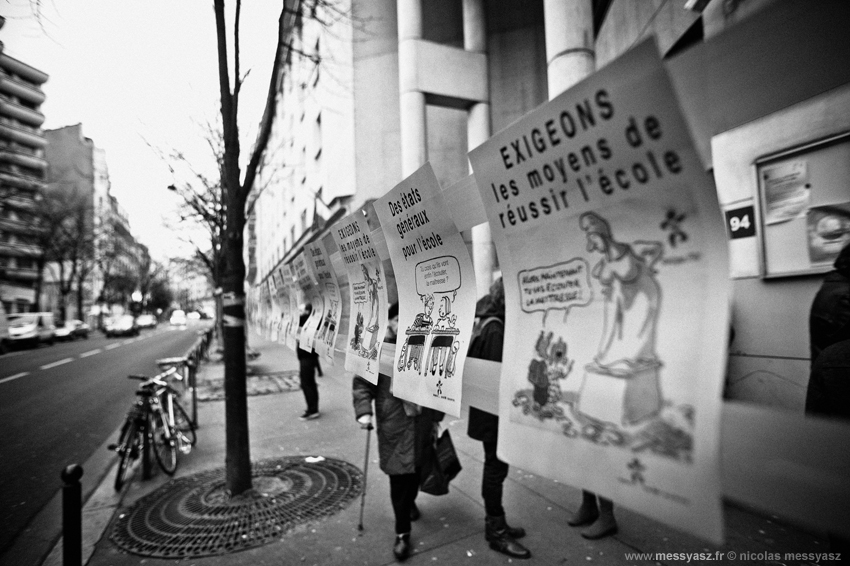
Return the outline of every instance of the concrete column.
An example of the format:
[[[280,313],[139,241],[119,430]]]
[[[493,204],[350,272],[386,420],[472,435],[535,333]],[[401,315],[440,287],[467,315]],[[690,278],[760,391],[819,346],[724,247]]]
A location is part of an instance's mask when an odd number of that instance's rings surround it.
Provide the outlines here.
[[[552,99],[595,71],[595,41],[593,27],[592,0],[544,0],[545,36],[549,98]]]
[[[489,224],[485,223],[472,228],[472,253],[477,285],[477,294],[479,298],[487,294],[492,281],[496,263],[495,247],[492,241]],[[464,49],[468,51],[486,53],[487,42],[484,6],[484,0],[463,0]],[[480,102],[470,107],[468,114],[467,130],[468,148],[473,149],[488,139],[491,135],[490,120],[490,103]]]
[[[400,121],[402,177],[407,177],[428,161],[425,94],[416,89],[417,83],[416,79],[417,65],[415,47],[415,41],[421,39],[423,25],[421,0],[397,0],[399,48],[400,108]]]

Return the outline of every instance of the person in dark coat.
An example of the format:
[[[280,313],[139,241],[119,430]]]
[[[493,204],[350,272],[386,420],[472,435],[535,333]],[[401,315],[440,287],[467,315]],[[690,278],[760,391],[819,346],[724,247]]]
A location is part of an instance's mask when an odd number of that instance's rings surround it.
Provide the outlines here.
[[[299,370],[300,386],[304,395],[307,407],[305,412],[300,416],[300,420],[311,420],[319,418],[319,397],[318,388],[316,380],[316,373],[319,362],[318,354],[314,351],[309,352],[297,347],[296,351],[299,362]],[[312,305],[308,303],[299,318],[299,325],[303,331],[304,326],[312,311]]]
[[[420,513],[415,503],[419,490],[423,453],[431,439],[438,422],[444,417],[442,413],[394,397],[391,392],[391,377],[380,372],[376,386],[359,376],[355,376],[352,384],[353,402],[356,418],[361,427],[367,429],[371,427],[374,413],[377,431],[380,469],[389,476],[391,498],[395,519],[395,539],[393,549],[395,557],[400,561],[405,560],[411,553],[411,522],[419,519]],[[385,342],[395,344],[398,324],[398,305],[393,303],[388,312],[389,324]]]
[[[482,442],[484,450],[484,461],[481,492],[485,506],[485,537],[491,548],[514,558],[530,558],[531,552],[515,540],[526,535],[524,529],[510,526],[506,523],[505,512],[502,504],[503,484],[509,470],[509,465],[497,457],[497,449],[499,420],[498,416],[470,406],[467,436]],[[503,282],[500,277],[491,287],[488,295],[479,300],[476,306],[476,330],[468,351],[468,357],[501,362],[504,339],[505,303]],[[493,377],[498,381],[498,374]]]
[[[831,345],[841,341],[850,339],[850,244],[845,244],[834,263],[834,270],[828,273],[814,299],[810,311],[809,324],[811,363],[813,367],[821,352]]]

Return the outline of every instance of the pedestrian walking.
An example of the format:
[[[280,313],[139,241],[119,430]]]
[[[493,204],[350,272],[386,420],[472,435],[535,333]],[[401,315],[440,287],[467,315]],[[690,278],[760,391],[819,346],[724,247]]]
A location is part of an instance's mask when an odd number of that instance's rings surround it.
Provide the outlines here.
[[[423,452],[443,414],[394,397],[391,392],[391,377],[380,372],[377,385],[372,384],[359,376],[354,377],[352,385],[353,404],[357,421],[363,429],[373,426],[373,414],[377,432],[380,468],[389,476],[391,500],[395,519],[395,537],[392,551],[398,561],[405,561],[411,553],[411,522],[420,518],[420,512],[415,502],[419,489]],[[395,343],[398,324],[398,304],[393,304],[388,311],[389,328],[384,342]]]
[[[316,379],[316,373],[319,361],[318,354],[312,350],[308,352],[297,346],[296,351],[299,362],[299,370],[300,386],[304,395],[307,407],[304,413],[300,416],[300,420],[313,420],[320,418],[319,407],[319,394]],[[300,316],[299,324],[303,333],[304,326],[312,311],[312,305],[308,302]]]
[[[523,528],[512,527],[507,524],[502,501],[504,481],[508,474],[509,465],[498,458],[496,453],[498,438],[499,417],[471,406],[469,410],[468,436],[483,443],[484,461],[481,492],[485,506],[485,537],[492,549],[514,558],[526,559],[531,557],[531,552],[516,540],[526,535]],[[470,343],[468,357],[501,362],[504,339],[505,302],[503,282],[500,277],[491,287],[488,295],[479,300],[476,306],[476,316],[479,320],[476,334]]]

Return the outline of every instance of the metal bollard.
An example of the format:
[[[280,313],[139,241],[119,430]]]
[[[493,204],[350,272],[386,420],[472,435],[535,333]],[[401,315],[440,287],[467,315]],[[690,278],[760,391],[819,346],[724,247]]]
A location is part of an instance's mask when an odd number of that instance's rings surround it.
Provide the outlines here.
[[[82,562],[82,490],[80,480],[83,474],[83,468],[75,463],[64,468],[60,475],[64,483],[63,490],[63,566],[81,566]]]

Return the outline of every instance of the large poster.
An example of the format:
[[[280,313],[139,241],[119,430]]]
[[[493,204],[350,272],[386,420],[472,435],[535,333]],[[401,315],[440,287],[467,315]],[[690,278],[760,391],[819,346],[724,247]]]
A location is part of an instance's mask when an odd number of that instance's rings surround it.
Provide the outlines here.
[[[653,41],[647,41],[473,150],[470,157],[504,275],[507,302],[505,343],[512,353],[504,356],[500,384],[499,457],[547,477],[590,490],[659,520],[717,542],[723,538],[718,450],[722,387],[729,326],[729,273],[723,221],[711,177],[703,171]]]
[[[374,203],[385,236],[397,283],[399,300],[399,333],[394,361],[393,396],[460,417],[463,367],[474,322],[476,295],[474,270],[467,248],[450,215],[439,185],[430,164],[426,164]]]
[[[280,314],[278,324],[279,329],[278,334],[278,342],[288,346],[289,344],[288,338],[291,332],[292,315],[291,310],[290,294],[293,292],[290,281],[287,276],[288,271],[284,268],[287,266],[281,266],[276,269],[277,276],[280,286],[278,287],[277,298],[278,309]],[[292,347],[294,350],[294,343]]]
[[[314,339],[322,316],[323,304],[311,263],[307,256],[310,251],[306,249],[297,255],[293,262],[297,283],[303,293],[305,305],[309,304],[311,308],[311,313],[299,331],[298,348],[312,353]]]
[[[289,321],[286,327],[287,330],[284,337],[286,346],[295,351],[297,347],[297,340],[299,329],[299,304],[298,291],[292,266],[286,263],[282,268],[283,277],[289,288]]]
[[[346,343],[346,354],[345,369],[351,371],[373,383],[377,383],[378,378],[380,353],[387,326],[388,300],[383,266],[371,238],[369,227],[362,211],[357,211],[339,221],[331,231],[347,270],[350,289],[350,318],[348,339]]]
[[[336,339],[341,312],[341,298],[336,274],[331,263],[329,255],[322,241],[318,241],[306,246],[307,255],[312,263],[323,305],[322,315],[314,339],[313,348],[328,365],[334,365],[334,346]]]

